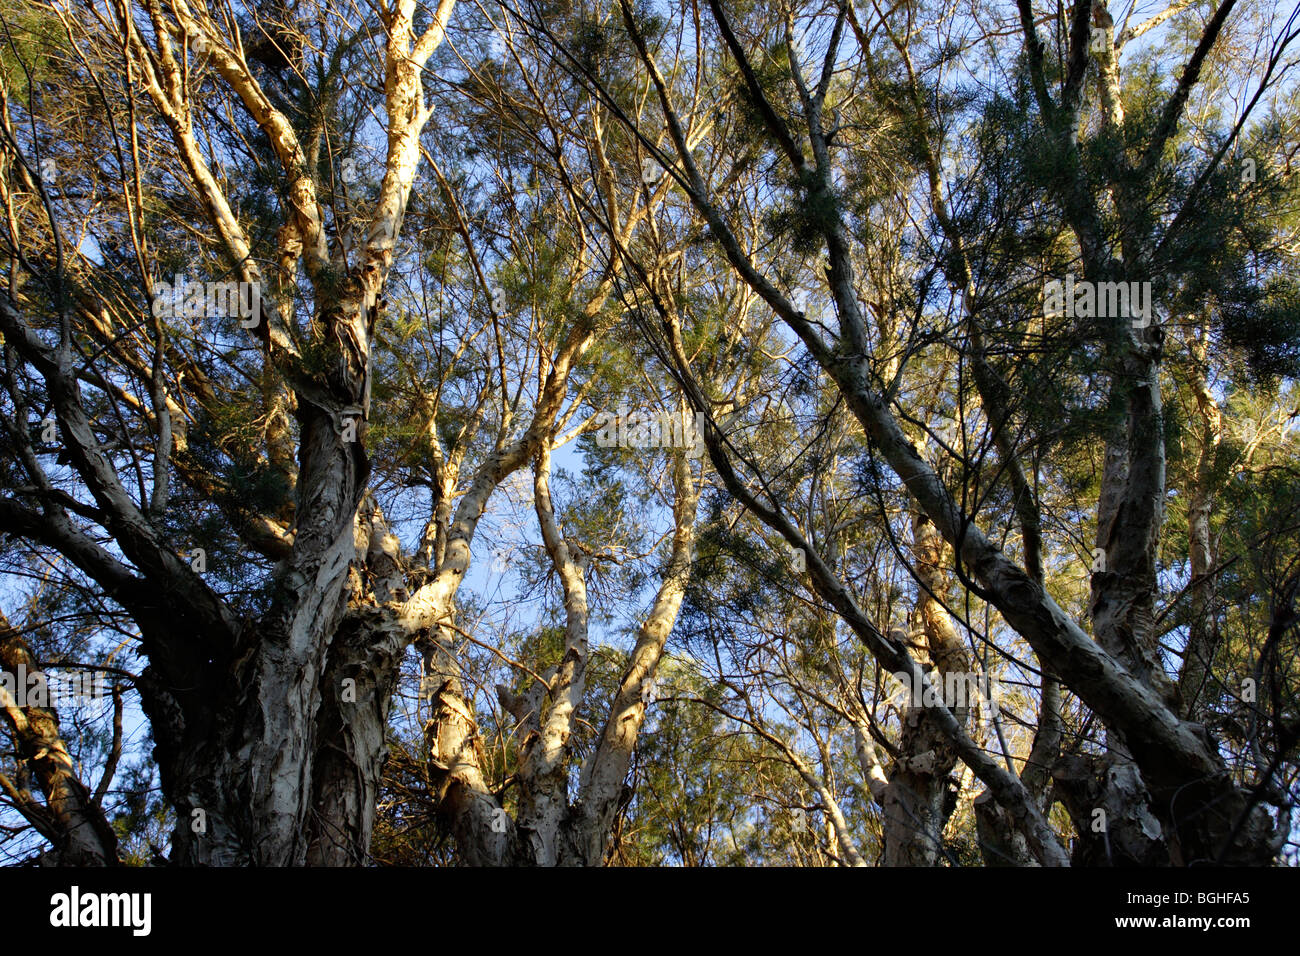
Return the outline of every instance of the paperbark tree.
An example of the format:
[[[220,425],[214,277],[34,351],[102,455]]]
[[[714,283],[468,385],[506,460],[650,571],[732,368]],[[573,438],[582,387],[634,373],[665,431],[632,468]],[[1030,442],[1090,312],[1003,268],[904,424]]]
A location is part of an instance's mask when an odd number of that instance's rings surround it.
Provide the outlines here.
[[[1116,26],[1104,3],[1053,9],[1018,0],[1007,23],[979,24],[942,5],[669,5],[670,18],[630,5],[391,3],[359,13],[304,2],[225,7],[187,0],[50,2],[4,19],[26,30],[0,58],[1,261],[0,572],[29,603],[32,632],[72,620],[108,653],[138,656],[125,693],[144,710],[174,831],[171,861],[194,865],[370,863],[377,818],[383,860],[587,866],[676,855],[681,862],[752,859],[844,864],[1117,864],[1270,863],[1287,838],[1297,783],[1291,651],[1296,637],[1291,419],[1299,357],[1284,344],[1299,324],[1294,272],[1292,26],[1244,16],[1233,0]],[[101,791],[78,780],[53,712],[6,706],[21,775],[1,779],[5,805],[68,863],[112,863],[120,853]],[[592,442],[598,419],[629,403],[704,422],[701,446],[638,454]],[[1045,314],[1048,280],[1149,291],[1154,312]],[[985,720],[943,691],[980,674],[1004,677],[1012,689]],[[514,594],[484,596],[482,555],[504,534],[518,555]],[[1174,71],[1132,42],[1156,30],[1182,38]],[[975,63],[1009,64],[975,100],[956,78]],[[5,625],[2,667],[35,666],[34,653]],[[1237,176],[1233,149],[1260,156],[1259,181]],[[735,762],[706,783],[690,752]],[[898,673],[923,700],[889,700]],[[657,712],[682,724],[646,743]],[[403,830],[409,817],[431,821],[428,843]],[[1202,82],[1232,58],[1228,89]]]
[[[94,424],[82,383],[112,396],[116,383],[73,361],[87,332],[114,342],[106,320],[126,303],[95,296],[96,267],[83,256],[72,269],[72,248],[51,181],[36,184],[43,210],[10,222],[9,247],[32,284],[2,306],[5,342],[40,378],[70,464],[94,504],[77,509],[111,534],[122,556],[105,552],[69,520],[62,506],[8,502],[11,527],[44,523],[39,540],[60,550],[133,612],[149,662],[138,687],[153,730],[165,790],[179,817],[172,859],[193,864],[303,863],[310,844],[307,825],[317,794],[337,795],[339,769],[314,759],[366,734],[367,713],[352,707],[343,726],[318,727],[318,704],[327,682],[336,635],[356,627],[344,624],[347,575],[355,557],[354,528],[370,468],[364,449],[370,402],[372,345],[382,308],[383,290],[415,176],[421,131],[433,113],[422,94],[421,70],[441,41],[454,4],[444,2],[422,31],[414,28],[415,3],[409,1],[383,11],[384,107],[387,113],[387,159],[368,234],[356,249],[329,248],[325,209],[305,146],[289,118],[274,105],[244,54],[240,24],[186,4],[113,7],[76,22],[62,12],[75,58],[106,38],[123,50],[122,90],[131,124],[122,147],[139,160],[136,89],[142,89],[170,137],[188,184],[241,280],[259,293],[272,284],[255,257],[246,231],[195,132],[192,72],[199,57],[262,132],[285,185],[276,311],[253,324],[253,334],[295,412],[299,453],[292,473],[293,507],[254,521],[261,552],[276,561],[273,592],[263,608],[240,614],[202,579],[202,560],[179,556],[162,529],[172,487],[171,452],[186,443],[184,416],[169,387],[161,318],[153,315],[153,355],[133,369],[147,384],[148,403],[132,403],[150,434],[152,493],[134,498],[123,484]],[[122,183],[139,265],[148,256],[138,161]],[[291,298],[300,264],[312,291],[312,316],[299,326]],[[364,792],[341,803],[348,830],[365,836],[368,802]],[[367,646],[381,689],[396,650]],[[28,455],[29,480],[50,487],[47,470]],[[193,363],[184,371],[202,384],[205,370]],[[10,171],[31,177],[19,154]],[[148,273],[141,277],[148,297],[156,297]],[[6,196],[12,211],[16,200],[12,178]],[[41,333],[53,327],[57,344],[48,344]],[[37,229],[35,244],[23,229]]]
[[[678,178],[736,272],[787,323],[812,358],[829,374],[866,433],[990,602],[1063,682],[1104,719],[1113,737],[1098,800],[1072,800],[1077,832],[1087,834],[1080,811],[1104,804],[1121,856],[1135,860],[1268,862],[1278,846],[1270,818],[1230,776],[1203,729],[1184,722],[1174,710],[1171,683],[1157,662],[1151,625],[1165,484],[1160,388],[1160,323],[1130,323],[1131,315],[1119,316],[1109,334],[1113,398],[1124,410],[1124,424],[1110,436],[1098,509],[1098,545],[1106,562],[1094,576],[1090,609],[1096,642],[1063,610],[1041,585],[990,539],[906,438],[891,407],[894,398],[872,364],[873,335],[856,287],[851,237],[837,195],[832,154],[839,120],[826,111],[850,9],[833,10],[824,60],[807,84],[794,58],[787,71],[795,102],[774,103],[730,16],[714,3],[710,8],[718,32],[774,151],[798,186],[827,256],[826,280],[840,323],[836,333],[814,324],[746,254],[692,155],[674,99],[628,5],[622,5],[626,29],[657,89],[665,123],[673,137]],[[1049,93],[1035,15],[1027,2],[1019,5],[1026,41],[1029,79],[1037,98],[1040,122],[1060,165],[1062,215],[1077,242],[1086,281],[1151,281],[1159,242],[1142,196],[1181,117],[1188,95],[1234,4],[1225,1],[1209,20],[1176,85],[1134,160],[1121,151],[1095,184],[1079,160],[1080,116],[1091,35],[1092,4],[1078,4],[1071,13],[1060,100]],[[1102,98],[1112,133],[1118,134],[1124,119],[1102,51]],[[1114,196],[1118,242],[1114,257],[1098,211],[1102,189]],[[803,538],[766,505],[750,497],[745,502],[797,547]],[[1001,781],[1000,800],[1013,793],[1023,819],[1029,798],[1020,782]],[[868,631],[864,635],[878,655],[896,659],[898,651]],[[711,429],[710,451],[724,476],[720,445]],[[792,20],[785,18],[786,49],[794,48]],[[830,601],[835,585],[819,579],[820,590]],[[1035,854],[1048,859],[1040,832]]]

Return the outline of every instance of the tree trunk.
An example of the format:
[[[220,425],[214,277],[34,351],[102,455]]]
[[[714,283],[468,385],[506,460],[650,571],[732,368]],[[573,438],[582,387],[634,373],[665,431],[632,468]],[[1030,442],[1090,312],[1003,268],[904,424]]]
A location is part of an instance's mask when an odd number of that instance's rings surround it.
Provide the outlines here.
[[[1213,604],[1214,583],[1209,574],[1214,565],[1210,523],[1214,500],[1213,471],[1215,455],[1222,438],[1222,416],[1206,379],[1207,334],[1203,333],[1191,342],[1192,365],[1196,378],[1193,383],[1198,410],[1202,420],[1201,439],[1189,500],[1187,514],[1190,581],[1190,604],[1189,635],[1179,679],[1179,690],[1185,718],[1203,724],[1209,690],[1206,685],[1212,670],[1217,637]]]
[[[4,780],[6,795],[39,832],[53,843],[56,863],[63,866],[100,866],[117,864],[117,839],[101,808],[76,774],[72,759],[60,734],[57,713],[52,706],[19,706],[4,688],[0,686],[0,706],[9,724],[19,759],[29,766],[46,798],[44,807],[27,791]],[[40,668],[25,642],[0,612],[0,668],[16,678],[40,673]]]
[[[291,555],[277,567],[271,607],[258,621],[246,624],[230,657],[198,662],[192,678],[197,691],[166,692],[155,680],[143,688],[147,713],[172,738],[157,751],[165,791],[178,812],[174,860],[185,865],[301,865],[307,857],[322,680],[327,658],[343,617],[349,568],[355,558],[354,523],[370,466],[362,448],[366,423],[354,420],[351,430],[342,428],[345,409],[364,408],[368,386],[367,364],[375,294],[353,279],[348,294],[318,316],[318,325],[333,332],[322,384],[299,383],[298,417],[301,437],[296,502],[297,527]],[[151,691],[163,691],[178,707],[168,706]]]
[[[949,788],[949,778],[958,760],[953,744],[934,719],[933,707],[955,703],[942,701],[935,704],[910,702],[904,711],[899,748],[902,754],[892,766],[883,799],[885,864],[891,866],[935,866],[943,855],[943,832],[954,807]],[[948,594],[942,572],[945,543],[924,514],[912,513],[914,572],[918,591],[914,619],[921,625],[927,658],[934,666],[934,685],[943,688],[946,674],[961,675],[963,690],[970,666],[965,648],[940,600]],[[968,710],[967,706],[953,707],[954,716],[964,723]]]

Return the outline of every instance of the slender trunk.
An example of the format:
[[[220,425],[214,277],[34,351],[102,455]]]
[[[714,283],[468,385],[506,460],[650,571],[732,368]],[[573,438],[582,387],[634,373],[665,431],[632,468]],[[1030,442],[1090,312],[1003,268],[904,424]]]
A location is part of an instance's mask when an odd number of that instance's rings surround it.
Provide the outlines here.
[[[950,740],[934,718],[933,705],[911,703],[905,710],[899,748],[902,754],[890,770],[888,786],[883,795],[885,866],[934,866],[941,860],[943,848],[943,832],[954,807],[949,790],[949,776],[957,763],[957,754]],[[912,514],[914,570],[918,591],[914,618],[921,625],[926,653],[934,668],[934,686],[944,687],[946,674],[960,675],[963,682],[970,669],[968,657],[951,619],[939,601],[948,594],[942,571],[945,544],[931,522],[921,513]],[[953,707],[957,720],[965,721],[968,707]],[[956,702],[944,701],[938,706],[947,706]]]
[[[57,714],[52,706],[22,706],[0,685],[0,707],[9,725],[19,759],[27,764],[46,797],[43,807],[24,789],[8,785],[3,788],[11,802],[53,844],[56,863],[65,866],[100,866],[117,864],[117,839],[101,808],[76,774],[72,759],[60,733]],[[23,639],[0,613],[0,667],[10,675],[36,675],[41,669]]]
[[[675,623],[690,576],[696,514],[700,488],[683,453],[678,452],[674,466],[674,531],[671,554],[652,607],[637,633],[636,640],[595,749],[582,768],[578,798],[566,826],[566,839],[560,861],[562,865],[600,866],[603,859],[627,773],[647,708],[646,681],[653,681],[668,637]]]
[[[1222,417],[1206,378],[1207,340],[1204,332],[1192,342],[1191,349],[1195,379],[1193,384],[1198,410],[1202,420],[1201,441],[1189,499],[1187,519],[1190,574],[1190,606],[1189,635],[1179,679],[1179,690],[1185,719],[1203,723],[1209,692],[1206,684],[1212,669],[1217,640],[1213,603],[1214,585],[1210,575],[1213,564],[1210,521],[1214,502],[1213,466],[1216,452],[1222,438]]]

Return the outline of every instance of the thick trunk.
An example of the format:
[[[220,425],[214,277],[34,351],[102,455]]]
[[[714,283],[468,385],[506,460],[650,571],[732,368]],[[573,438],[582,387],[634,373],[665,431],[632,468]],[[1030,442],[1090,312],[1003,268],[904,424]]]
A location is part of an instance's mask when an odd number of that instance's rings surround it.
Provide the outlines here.
[[[406,644],[401,634],[396,634],[380,611],[349,612],[331,646],[316,723],[317,735],[307,864],[313,866],[358,866],[367,864],[383,770],[388,755],[387,722]]]
[[[398,539],[391,533],[378,506],[367,495],[358,514],[355,538],[355,564],[349,578],[350,605],[330,646],[316,721],[316,745],[307,864],[314,866],[364,865],[367,861],[384,764],[387,758],[387,721],[403,655],[409,641],[387,604],[405,597],[405,578]]]
[[[1165,459],[1157,362],[1153,354],[1131,349],[1121,362],[1113,389],[1128,405],[1127,427],[1107,441],[1098,510],[1095,559],[1092,567],[1090,612],[1095,639],[1133,675],[1157,693],[1166,706],[1172,707],[1176,695],[1160,661],[1158,643],[1153,629],[1157,556],[1165,483]],[[1074,821],[1078,839],[1077,859],[1093,864],[1158,865],[1170,863],[1169,820],[1163,825],[1153,811],[1153,800],[1120,726],[1106,719],[1107,754],[1100,758],[1074,756],[1063,758],[1053,769],[1058,791]]]
[[[276,570],[272,605],[257,623],[246,625],[230,657],[197,662],[193,688],[179,691],[154,684],[144,703],[153,723],[165,727],[157,752],[165,789],[178,813],[173,860],[185,865],[301,865],[307,856],[322,679],[328,654],[342,619],[349,568],[355,557],[354,521],[369,469],[363,449],[364,422],[355,423],[356,436],[339,427],[342,411],[364,403],[370,315],[365,303],[374,299],[358,289],[321,314],[321,325],[349,333],[337,335],[332,373],[311,399],[299,392],[298,413],[301,438],[295,513],[298,517],[292,553]]]
[[[424,103],[420,72],[443,38],[455,0],[442,0],[417,36],[415,0],[399,0],[381,17],[387,37],[384,82],[388,153],[380,192],[362,248],[331,257],[326,212],[318,196],[313,149],[303,149],[291,119],[279,111],[251,73],[237,37],[220,30],[201,9],[149,7],[147,37],[123,9],[121,44],[143,89],[171,134],[183,169],[241,280],[263,289],[260,261],[195,134],[185,68],[174,55],[176,36],[205,37],[208,75],[225,83],[263,133],[281,167],[285,221],[279,232],[276,308],[250,332],[265,352],[266,458],[294,491],[293,504],[258,517],[277,558],[269,606],[243,621],[176,551],[161,520],[168,506],[168,458],[185,443],[182,416],[174,418],[157,360],[151,377],[156,425],[154,489],[147,512],[127,493],[81,397],[68,324],[54,349],[11,307],[0,301],[0,327],[46,381],[67,454],[130,569],[96,546],[88,547],[71,523],[54,522],[59,536],[100,578],[127,586],[122,595],[139,625],[148,664],[137,687],[151,724],[164,791],[178,813],[173,860],[183,864],[299,864],[311,853],[322,862],[354,857],[369,837],[387,705],[397,658],[407,642],[385,616],[362,601],[343,627],[355,516],[369,470],[363,447],[370,394],[370,348],[382,290],[419,162],[419,137],[433,110]],[[300,262],[314,288],[316,312],[306,327],[295,327]],[[299,462],[293,467],[289,421],[292,412],[299,424]],[[78,798],[70,784],[60,784],[58,803]]]
[[[1004,808],[999,805],[990,790],[984,790],[973,802],[977,833],[982,858],[985,866],[997,867],[1008,866],[1021,867],[1038,865],[1023,834],[1017,830]]]
[[[927,707],[911,707],[905,712],[900,747],[902,753],[889,772],[889,783],[883,795],[882,806],[884,841],[884,865],[889,866],[936,866],[943,856],[943,832],[954,806],[949,793],[949,776],[956,762],[956,755],[945,735],[937,725]]]
[[[1170,864],[1170,848],[1161,823],[1152,812],[1152,799],[1134,762],[1112,749],[1104,755],[1072,755],[1061,758],[1053,769],[1057,793],[1074,823],[1077,835],[1072,863],[1081,866],[1160,866]]]
[[[443,628],[437,636],[420,642],[423,662],[422,698],[430,702],[434,710],[426,726],[426,745],[428,749],[429,778],[435,789],[434,798],[451,827],[462,860],[472,866],[514,865],[517,861],[517,833],[514,823],[491,792],[483,773],[483,751],[470,701],[465,693],[453,641]]]

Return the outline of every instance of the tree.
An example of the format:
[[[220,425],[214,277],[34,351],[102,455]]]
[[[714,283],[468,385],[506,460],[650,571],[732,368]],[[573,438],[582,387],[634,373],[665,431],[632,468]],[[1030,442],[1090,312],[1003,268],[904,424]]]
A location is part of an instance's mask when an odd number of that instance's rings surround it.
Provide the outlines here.
[[[1272,6],[1176,3],[1142,23],[1114,22],[1107,4],[1011,5],[982,24],[943,4],[754,4],[390,3],[351,12],[307,1],[240,4],[0,4],[0,199],[6,208],[0,437],[2,563],[0,670],[111,676],[112,689],[95,708],[7,698],[0,786],[12,859],[226,865],[772,863],[863,865],[1270,864],[1286,850],[1297,789],[1295,373],[1295,25]]]
[[[1106,856],[1145,862],[1220,860],[1266,863],[1286,838],[1286,829],[1264,811],[1252,789],[1236,783],[1204,728],[1182,720],[1151,629],[1157,586],[1156,561],[1166,484],[1160,373],[1164,329],[1136,307],[1109,311],[1093,329],[1107,373],[1114,423],[1104,434],[1107,448],[1098,499],[1096,553],[1089,611],[1095,635],[1089,636],[1059,605],[1047,588],[978,527],[964,486],[958,498],[939,472],[919,455],[899,422],[915,420],[894,380],[879,373],[880,338],[855,284],[854,212],[840,197],[835,156],[844,146],[844,118],[833,106],[843,92],[837,68],[845,36],[858,39],[858,56],[870,56],[870,36],[849,6],[834,6],[825,13],[830,33],[806,83],[796,49],[793,11],[757,9],[737,18],[711,3],[714,28],[791,189],[793,248],[822,247],[828,259],[824,274],[840,327],[832,332],[796,306],[784,284],[750,255],[720,197],[697,163],[686,133],[695,115],[678,113],[675,86],[661,71],[631,6],[621,4],[626,29],[656,87],[664,122],[673,137],[675,174],[736,272],[790,328],[809,357],[828,374],[871,443],[955,553],[958,573],[1031,647],[1043,665],[1101,717],[1107,728],[1107,753],[1081,774],[1064,767],[1056,780],[1084,844],[1087,813],[1106,813]],[[1164,259],[1189,212],[1186,203],[1158,216],[1151,194],[1190,94],[1234,4],[1223,2],[1205,24],[1172,90],[1151,106],[1140,136],[1126,124],[1113,47],[1102,43],[1097,61],[1101,109],[1098,134],[1087,138],[1081,119],[1094,16],[1103,29],[1110,22],[1103,6],[1078,4],[1063,25],[1069,36],[1061,62],[1047,62],[1031,5],[1018,5],[1025,38],[1025,81],[1032,92],[1047,181],[1059,191],[1056,203],[1085,284],[1146,283],[1164,292],[1189,263]],[[923,679],[908,652],[865,615],[810,539],[768,487],[750,488],[732,467],[727,428],[715,421],[707,431],[710,454],[730,492],[807,557],[817,595],[834,606],[878,659]],[[978,751],[952,712],[933,707],[942,730],[1012,819],[1040,863],[1064,863],[1063,851],[1026,785]],[[977,333],[981,293],[955,235],[949,235],[948,261],[939,263]],[[974,380],[993,441],[1012,422],[990,370],[980,371],[982,346],[973,335]],[[933,150],[923,147],[934,213],[942,228],[946,219]],[[904,49],[913,129],[930,123]],[[679,332],[678,308],[671,299],[650,289],[670,339]],[[774,33],[784,39],[784,64],[775,65],[764,38]],[[707,389],[688,389],[696,408],[712,412]],[[673,356],[680,377],[691,375],[680,349]],[[1295,37],[1285,33],[1271,48],[1277,52]]]

